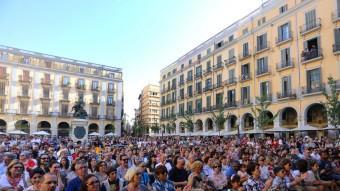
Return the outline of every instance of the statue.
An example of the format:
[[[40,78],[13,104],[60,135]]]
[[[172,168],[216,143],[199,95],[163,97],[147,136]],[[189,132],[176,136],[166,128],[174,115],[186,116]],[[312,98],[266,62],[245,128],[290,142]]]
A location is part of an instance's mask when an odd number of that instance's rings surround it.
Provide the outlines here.
[[[72,112],[74,109],[74,112],[73,117],[81,119],[86,119],[88,115],[87,114],[86,110],[82,107],[84,107],[84,102],[82,101],[77,101],[73,107],[72,108]]]

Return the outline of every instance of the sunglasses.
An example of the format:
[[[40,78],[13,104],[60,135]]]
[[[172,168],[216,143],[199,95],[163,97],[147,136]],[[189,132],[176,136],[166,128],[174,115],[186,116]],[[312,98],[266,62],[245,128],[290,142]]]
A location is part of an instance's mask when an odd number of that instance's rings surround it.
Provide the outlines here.
[[[214,168],[221,168],[221,166],[214,166]]]
[[[86,184],[89,185],[99,184],[99,181],[97,180],[95,181],[93,181]]]
[[[47,160],[49,158],[46,157],[44,157],[40,159],[44,160]]]

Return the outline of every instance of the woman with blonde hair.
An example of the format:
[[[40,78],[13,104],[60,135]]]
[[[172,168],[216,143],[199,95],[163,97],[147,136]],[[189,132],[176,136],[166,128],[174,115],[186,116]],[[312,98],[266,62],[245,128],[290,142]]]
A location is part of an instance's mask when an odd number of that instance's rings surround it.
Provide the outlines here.
[[[21,190],[21,191],[27,188],[28,186],[24,176],[24,167],[23,163],[22,163],[15,159],[16,160],[12,160],[8,166],[6,173],[7,174],[3,174],[0,178],[0,189],[7,188],[12,188],[16,190]]]
[[[188,183],[185,187],[184,190],[193,190],[191,189],[200,190],[207,190],[207,186],[206,184],[207,180],[203,172],[203,163],[200,161],[196,161],[192,163],[191,168],[191,173],[188,178]]]
[[[147,187],[142,184],[141,185],[141,181],[142,169],[141,169],[137,167],[132,167],[128,169],[124,177],[124,179],[128,182],[127,186],[126,186],[121,190],[124,191],[147,191],[148,189]]]

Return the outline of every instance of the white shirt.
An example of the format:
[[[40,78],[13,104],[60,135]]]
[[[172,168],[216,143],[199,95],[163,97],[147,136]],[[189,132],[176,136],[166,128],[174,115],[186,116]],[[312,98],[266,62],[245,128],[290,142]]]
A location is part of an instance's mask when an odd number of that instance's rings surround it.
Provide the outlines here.
[[[167,170],[169,173],[172,168],[171,164],[167,162],[166,161],[165,165],[161,163],[156,164],[155,168],[159,166],[160,165],[164,165],[167,169]]]
[[[0,181],[0,189],[2,189],[8,187],[12,187],[12,186],[8,181],[7,176],[8,175],[4,174],[2,176],[1,174]],[[25,188],[25,185],[23,179],[21,179],[18,185],[19,186],[20,186],[24,188]]]

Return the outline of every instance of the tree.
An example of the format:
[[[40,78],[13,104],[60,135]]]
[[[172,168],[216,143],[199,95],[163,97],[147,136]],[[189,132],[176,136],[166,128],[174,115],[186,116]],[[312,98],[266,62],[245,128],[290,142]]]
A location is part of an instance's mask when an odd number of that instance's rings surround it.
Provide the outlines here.
[[[183,117],[184,117],[185,121],[184,124],[186,125],[184,126],[187,130],[188,129],[189,132],[193,132],[194,127],[193,118],[192,120],[193,114],[190,112],[186,112]]]
[[[277,113],[272,117],[268,116],[268,108],[271,104],[268,100],[266,96],[262,96],[260,97],[256,97],[256,100],[258,104],[257,107],[255,104],[251,109],[252,113],[256,122],[257,126],[259,129],[263,129],[263,128],[271,123],[273,123],[274,119],[278,116],[278,113]]]
[[[213,120],[217,127],[219,132],[224,128],[224,123],[226,122],[230,115],[230,113],[228,112],[226,117],[225,118],[223,109],[220,109],[218,113],[217,114],[214,112],[212,112],[211,117],[212,115],[212,120]]]
[[[336,87],[336,81],[335,81],[332,76],[328,77],[328,84],[330,88],[330,92],[328,94],[325,90],[323,93],[326,99],[326,102],[321,102],[321,103],[325,108],[327,115],[328,120],[330,125],[336,128],[339,126],[340,122],[340,109],[339,92],[337,92]]]
[[[176,128],[176,121],[177,119],[175,114],[171,114],[169,118],[169,126],[166,126],[168,132],[171,134],[171,132],[175,130]]]
[[[158,123],[154,123],[151,127],[151,130],[155,133],[159,133],[160,128],[161,129]]]

